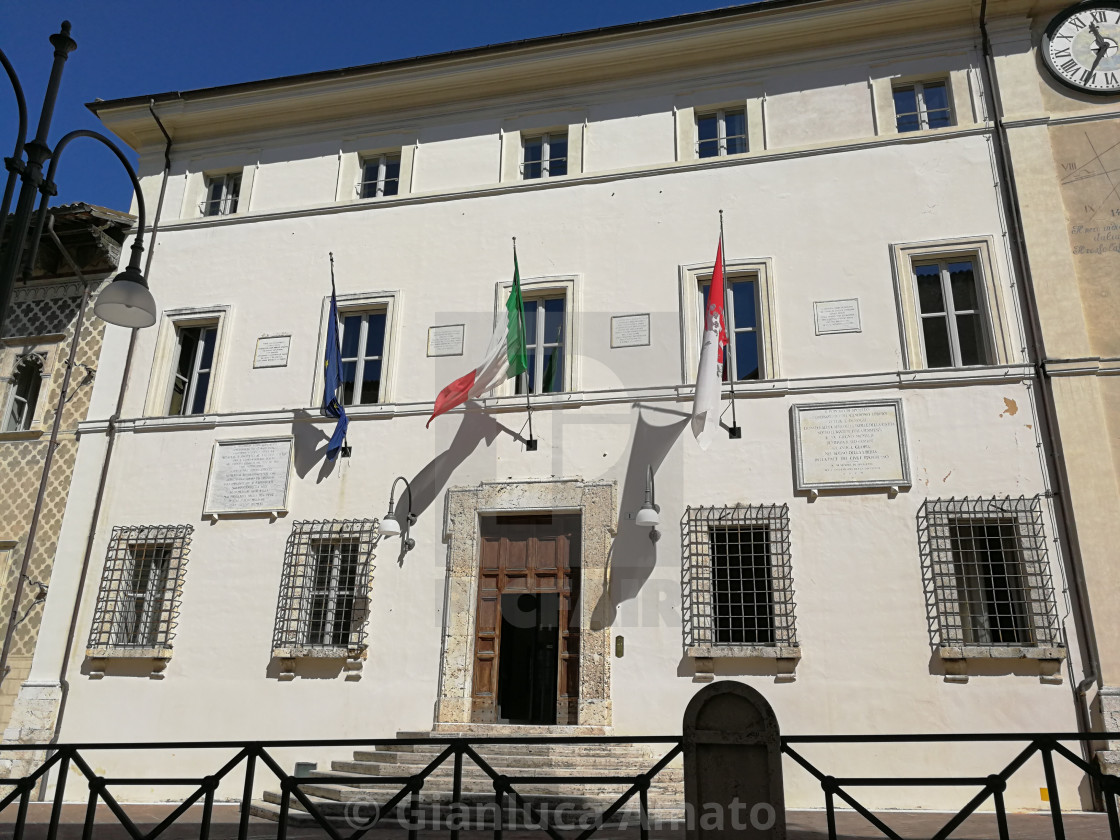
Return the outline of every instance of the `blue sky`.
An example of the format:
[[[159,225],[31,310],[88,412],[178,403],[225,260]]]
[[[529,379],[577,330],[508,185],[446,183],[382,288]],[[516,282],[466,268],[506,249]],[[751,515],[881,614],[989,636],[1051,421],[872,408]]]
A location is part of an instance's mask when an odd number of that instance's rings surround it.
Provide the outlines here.
[[[33,137],[52,59],[49,37],[68,18],[77,47],[67,62],[50,135],[51,144],[71,129],[102,127],[84,106],[84,102],[203,87],[356,65],[670,16],[736,5],[729,0],[579,0],[534,3],[509,0],[422,0],[400,4],[369,0],[298,2],[294,0],[189,0],[114,0],[109,4],[80,0],[41,0],[8,10],[0,36],[0,45],[18,72],[29,105],[29,138]],[[121,209],[128,209],[132,187],[116,159],[93,140],[77,140],[67,148],[58,166],[59,194],[52,204],[80,201]],[[0,78],[0,155],[11,155],[16,133],[15,99],[5,79]]]

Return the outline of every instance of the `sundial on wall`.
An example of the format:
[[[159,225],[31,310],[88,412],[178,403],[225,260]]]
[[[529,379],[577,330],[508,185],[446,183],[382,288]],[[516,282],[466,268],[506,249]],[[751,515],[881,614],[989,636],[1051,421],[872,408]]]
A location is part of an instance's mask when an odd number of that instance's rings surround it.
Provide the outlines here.
[[[1120,253],[1120,127],[1112,121],[1091,126],[1069,126],[1053,134],[1055,154],[1059,169],[1059,182],[1068,217],[1071,248],[1077,255]]]

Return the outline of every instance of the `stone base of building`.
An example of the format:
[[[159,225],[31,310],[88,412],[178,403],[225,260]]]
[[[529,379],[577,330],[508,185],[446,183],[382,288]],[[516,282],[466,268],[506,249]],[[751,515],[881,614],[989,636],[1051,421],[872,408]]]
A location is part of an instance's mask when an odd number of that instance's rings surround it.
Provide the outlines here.
[[[52,737],[62,699],[62,686],[56,682],[45,683],[25,682],[21,687],[3,738],[5,744],[47,745]],[[19,778],[27,775],[45,760],[45,750],[38,749],[24,753],[6,752],[0,759],[0,778]]]
[[[1114,686],[1103,686],[1097,695],[1098,711],[1100,717],[1099,726],[1102,731],[1115,733],[1115,739],[1106,742],[1106,749],[1100,750],[1096,753],[1097,760],[1102,771],[1111,775],[1120,776],[1120,687]]]

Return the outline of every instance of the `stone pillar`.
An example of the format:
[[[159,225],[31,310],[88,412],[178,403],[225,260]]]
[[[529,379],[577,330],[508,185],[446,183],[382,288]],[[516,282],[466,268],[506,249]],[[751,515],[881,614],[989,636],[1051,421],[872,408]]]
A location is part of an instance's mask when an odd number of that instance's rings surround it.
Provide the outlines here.
[[[777,719],[770,705],[760,693],[747,685],[730,681],[720,681],[707,686],[696,694],[686,709],[683,727],[684,753],[684,777],[688,840],[712,840],[716,838],[765,838],[769,840],[786,840],[786,828],[780,735]]]
[[[1113,775],[1120,776],[1120,687],[1112,686],[1104,686],[1099,691],[1098,696],[1099,710],[1104,732],[1117,733],[1116,738],[1106,742],[1106,750],[1099,750],[1096,755],[1101,768],[1105,772]]]

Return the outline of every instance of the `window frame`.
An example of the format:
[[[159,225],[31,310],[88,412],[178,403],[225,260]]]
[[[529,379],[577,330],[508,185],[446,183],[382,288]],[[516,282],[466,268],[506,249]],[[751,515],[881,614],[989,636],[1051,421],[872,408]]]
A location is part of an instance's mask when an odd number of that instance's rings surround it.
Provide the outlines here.
[[[563,300],[564,308],[562,321],[565,326],[568,320],[569,300],[563,291],[546,291],[526,295],[522,289],[522,303],[532,302],[536,304],[534,331],[537,340],[531,347],[527,344],[527,351],[531,350],[534,366],[532,379],[535,390],[530,391],[529,396],[540,396],[565,392],[564,385],[567,379],[566,361],[568,337],[562,327],[560,340],[550,342],[545,332],[545,326],[547,311],[542,304],[550,300]],[[543,376],[546,366],[544,362],[545,351],[549,348],[560,347],[566,364],[560,389],[546,392],[539,389],[543,384]],[[514,379],[514,392],[518,395],[525,395],[525,390],[521,387],[522,378],[528,379],[528,372]]]
[[[995,658],[1061,660],[1065,653],[1051,564],[1048,558],[1041,497],[993,497],[925,499],[918,513],[918,540],[928,600],[934,611],[930,626],[931,641],[942,659]],[[972,637],[973,629],[966,629],[965,621],[970,612],[966,597],[961,592],[962,566],[966,564],[955,544],[955,532],[961,522],[1008,525],[1013,526],[1018,577],[1027,583],[1022,587],[1028,595],[1017,603],[1024,614],[1030,639],[1007,642],[979,641]]]
[[[919,334],[923,358],[928,364],[929,352],[926,344],[925,321],[943,317],[947,328],[951,364],[947,366],[928,367],[932,369],[978,367],[990,365],[995,357],[991,332],[987,316],[987,307],[978,260],[967,256],[912,260],[912,275],[917,303],[916,315],[919,320]],[[981,332],[981,339],[987,360],[977,365],[965,365],[962,360],[962,352],[958,320],[961,315],[971,315],[976,318]],[[973,267],[973,281],[975,288],[977,308],[973,310],[957,310],[949,266],[954,263],[962,263],[968,261]],[[920,294],[918,268],[937,266],[943,311],[938,313],[927,313],[922,310]]]
[[[345,323],[348,317],[360,316],[361,320],[356,356],[348,357],[340,353],[340,362],[344,365],[349,361],[355,362],[355,376],[353,394],[354,398],[360,396],[365,364],[373,358],[381,363],[381,376],[378,387],[378,398],[371,402],[352,401],[347,403],[340,397],[340,402],[347,409],[370,405],[375,405],[385,402],[382,398],[384,388],[386,360],[386,349],[389,343],[389,319],[388,304],[378,306],[338,308],[340,321],[338,329],[340,348],[345,346]],[[385,317],[382,344],[379,355],[375,356],[364,355],[368,337],[369,317],[373,314],[379,314]]]
[[[563,386],[560,390],[543,394],[530,394],[536,397],[558,397],[578,390],[580,381],[579,361],[580,357],[578,350],[580,339],[579,331],[580,319],[578,292],[581,286],[579,275],[555,275],[520,279],[523,300],[564,296],[565,301],[564,322]],[[494,319],[485,334],[489,336],[500,318],[506,317],[506,304],[512,291],[512,279],[497,282],[495,292]],[[492,396],[523,396],[512,378],[493,390]]]
[[[370,604],[375,564],[375,548],[380,537],[376,519],[352,520],[310,520],[293,522],[292,529],[286,542],[272,643],[274,657],[289,659],[303,657],[352,659],[361,656],[368,646],[368,627],[372,613]],[[333,640],[315,642],[311,637],[313,612],[317,595],[318,549],[324,545],[342,545],[352,543],[358,544],[348,639],[344,644]]]
[[[568,127],[536,133],[521,133],[519,168],[519,176],[521,181],[534,181],[565,177],[571,173],[571,134]],[[536,140],[541,140],[541,159],[539,163],[542,173],[536,177],[526,177],[525,173],[526,163],[525,153],[527,145]],[[557,175],[550,174],[550,169],[553,159],[549,153],[551,148],[551,137],[564,136],[566,152],[562,159],[564,163],[564,173]]]
[[[695,160],[710,160],[714,158],[729,157],[750,153],[750,132],[746,103],[713,108],[699,109],[694,110],[693,151]],[[709,142],[700,140],[700,119],[713,116],[716,118],[717,132],[717,154],[705,156],[700,155],[701,142]],[[734,137],[741,137],[743,142],[743,151],[731,153],[727,152],[727,142],[729,138],[726,128],[726,118],[728,113],[741,113],[743,118],[743,135],[730,135]]]
[[[797,637],[788,504],[738,504],[734,505],[687,507],[682,522],[682,633],[686,656],[694,658],[756,658],[796,660],[800,658],[800,645]],[[715,568],[712,535],[716,529],[728,531],[741,528],[767,528],[770,605],[770,630],[774,641],[763,643],[718,642],[716,638]]]
[[[971,238],[897,244],[890,246],[898,318],[903,369],[936,371],[973,370],[1021,362],[1017,330],[1013,325],[1006,301],[1004,285],[993,258],[996,251],[992,237]],[[992,357],[989,365],[930,368],[926,362],[924,338],[921,327],[921,311],[918,299],[915,266],[941,260],[952,261],[959,259],[973,259],[976,277],[978,300],[985,308],[980,319]]]
[[[163,311],[157,337],[144,413],[146,417],[174,418],[181,422],[192,422],[221,410],[220,390],[226,365],[229,326],[233,308],[228,305],[203,307],[190,307]],[[178,360],[180,328],[216,326],[214,354],[210,369],[210,379],[202,414],[169,415],[173,384]]]
[[[176,324],[170,369],[170,379],[167,390],[167,404],[164,411],[165,416],[198,416],[206,413],[205,408],[209,401],[211,388],[213,381],[217,350],[217,322],[204,321]],[[180,411],[172,413],[171,404],[175,396],[175,386],[181,376],[178,370],[183,351],[183,333],[189,330],[199,330],[199,335],[194,347],[194,355],[191,362],[189,376],[185,377],[186,385]],[[195,412],[190,410],[195,401],[198,380],[201,374],[208,374],[207,390],[203,405],[203,411]],[[210,367],[203,369],[201,360],[205,354],[205,343],[208,332],[214,335],[214,349],[211,354]]]
[[[359,179],[355,186],[358,200],[390,198],[401,195],[402,173],[404,162],[404,156],[399,149],[395,151],[388,151],[359,155],[358,167]],[[393,159],[397,165],[397,176],[394,180],[387,177],[388,168]],[[376,177],[372,180],[366,178],[367,168],[377,164]],[[386,185],[391,181],[395,183],[395,190],[386,196],[385,191]],[[364,189],[369,184],[373,185],[372,194],[366,194]]]
[[[109,539],[87,645],[87,655],[93,658],[137,657],[169,660],[176,634],[182,591],[194,527],[190,524],[157,526],[114,526]],[[121,641],[121,625],[134,606],[137,593],[129,588],[128,577],[134,573],[137,549],[148,550],[155,547],[168,552],[167,563],[160,587],[161,595],[158,612],[152,613],[146,603],[144,611],[154,631],[142,638]],[[151,600],[149,592],[144,598]]]
[[[400,290],[379,290],[375,291],[337,294],[336,298],[340,323],[340,348],[341,344],[341,327],[347,314],[382,309],[386,312],[386,324],[382,357],[381,380],[378,402],[346,406],[348,416],[373,411],[383,411],[395,398],[396,379],[394,371],[402,298]],[[322,298],[321,313],[314,379],[308,405],[316,407],[321,406],[325,387],[325,373],[322,361],[325,357],[327,333],[331,298],[329,294]]]
[[[204,185],[203,198],[199,206],[200,215],[204,218],[213,218],[227,216],[236,214],[240,206],[244,174],[241,168],[223,172],[204,173]],[[215,199],[211,196],[215,186],[220,186],[220,197]]]
[[[3,405],[3,413],[0,417],[0,434],[22,434],[34,431],[35,426],[42,413],[42,400],[45,395],[44,383],[49,381],[47,370],[47,359],[45,353],[29,350],[15,357],[11,375],[8,380],[9,385]],[[16,425],[10,428],[8,424],[15,404],[22,399],[24,409]],[[26,375],[33,398],[28,394],[21,397],[20,393],[21,381]],[[37,382],[34,369],[30,368],[25,372],[23,367],[37,362],[38,370]]]
[[[956,112],[953,101],[953,93],[951,81],[948,77],[937,77],[911,81],[893,81],[891,88],[891,98],[895,121],[895,132],[899,134],[906,134],[922,131],[936,130],[955,127],[957,123]],[[930,85],[938,85],[944,88],[946,100],[946,109],[935,109],[936,111],[947,110],[948,114],[948,124],[931,130],[929,123],[929,109],[926,103],[925,88]],[[898,126],[899,116],[895,102],[895,94],[911,88],[914,93],[916,110],[907,114],[915,114],[918,118],[918,128],[904,131]]]
[[[759,293],[760,284],[757,274],[744,272],[725,278],[725,306],[726,322],[725,326],[728,336],[728,344],[724,352],[724,382],[728,382],[737,372],[737,350],[740,334],[748,332],[752,333],[759,364],[756,376],[751,379],[736,377],[735,383],[763,380],[763,364],[762,331],[758,323],[760,310]],[[734,311],[735,285],[743,285],[751,283],[756,317],[754,326],[749,328],[740,327],[736,324]],[[703,303],[706,298],[700,287],[707,285],[710,290],[712,277],[701,277],[697,279],[698,289],[698,323],[697,327],[702,344],[703,334],[706,328]]]
[[[759,352],[759,376],[755,379],[737,379],[735,384],[750,387],[752,383],[780,379],[782,375],[778,329],[778,316],[773,279],[773,260],[768,258],[725,259],[726,279],[730,281],[752,275],[755,285],[756,326]],[[714,265],[710,262],[679,265],[681,348],[681,383],[686,386],[694,386],[699,363],[700,350],[703,338],[703,298],[699,288],[702,282],[710,282],[714,273]],[[730,387],[730,383],[724,380],[724,387]]]

